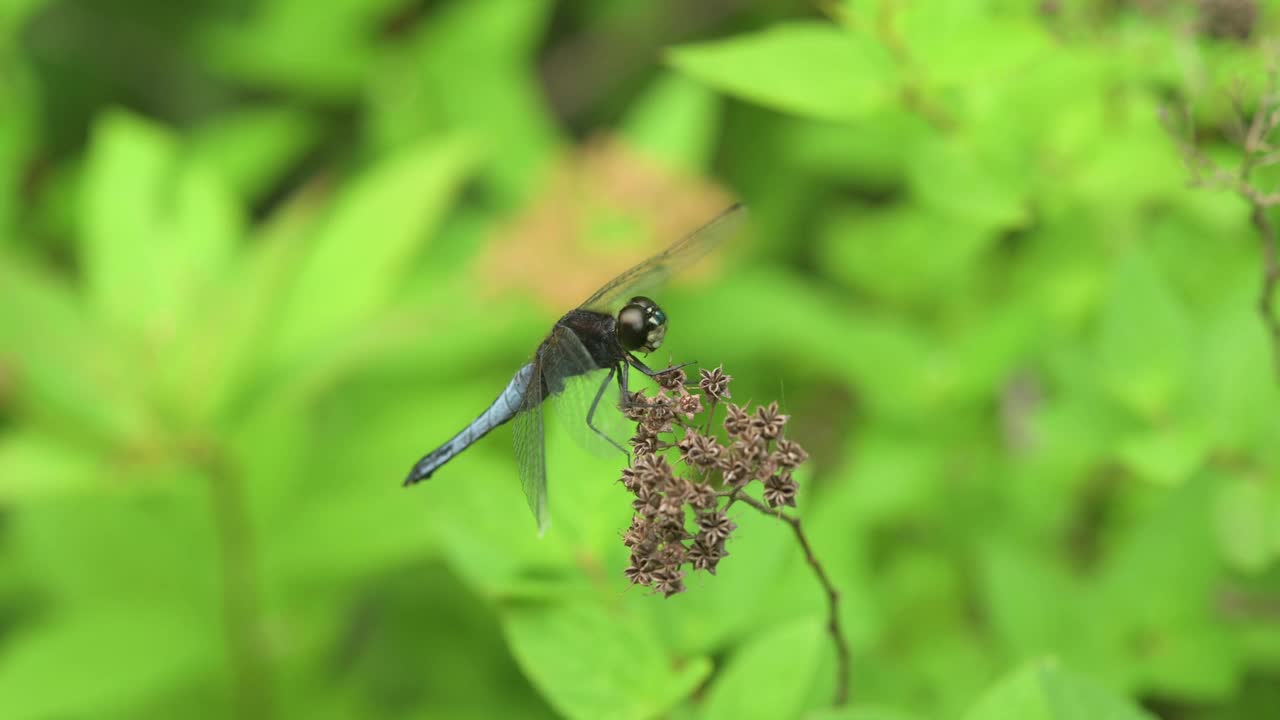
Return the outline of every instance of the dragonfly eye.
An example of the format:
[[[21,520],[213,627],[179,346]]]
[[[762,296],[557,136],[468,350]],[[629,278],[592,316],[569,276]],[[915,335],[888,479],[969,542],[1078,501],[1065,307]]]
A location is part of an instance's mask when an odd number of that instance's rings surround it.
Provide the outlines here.
[[[645,297],[639,296],[631,299],[618,314],[616,326],[617,337],[623,348],[629,351],[651,352],[659,348],[665,338],[667,316],[655,302]]]

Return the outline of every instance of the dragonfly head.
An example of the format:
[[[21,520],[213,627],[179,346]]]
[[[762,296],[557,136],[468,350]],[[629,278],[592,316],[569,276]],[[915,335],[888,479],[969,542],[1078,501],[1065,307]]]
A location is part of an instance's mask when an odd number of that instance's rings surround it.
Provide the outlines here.
[[[647,297],[639,296],[632,298],[618,313],[616,325],[617,338],[624,349],[632,351],[652,352],[662,345],[666,332],[667,316],[655,302]]]

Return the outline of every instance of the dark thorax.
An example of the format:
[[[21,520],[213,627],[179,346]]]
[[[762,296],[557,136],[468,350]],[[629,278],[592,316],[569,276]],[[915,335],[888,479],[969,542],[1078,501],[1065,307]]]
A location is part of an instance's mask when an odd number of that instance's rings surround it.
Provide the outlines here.
[[[614,316],[590,310],[575,309],[563,316],[556,324],[570,329],[578,338],[591,357],[596,368],[607,368],[615,366],[626,359],[626,352],[619,343],[615,332],[616,320]]]

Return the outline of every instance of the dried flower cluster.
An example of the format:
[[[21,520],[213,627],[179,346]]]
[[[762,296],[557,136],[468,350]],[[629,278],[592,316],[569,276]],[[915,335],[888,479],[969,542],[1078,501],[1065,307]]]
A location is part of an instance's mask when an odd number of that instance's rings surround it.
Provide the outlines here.
[[[714,574],[719,561],[727,555],[726,544],[736,526],[727,515],[728,506],[754,481],[763,485],[763,498],[769,507],[794,506],[798,487],[791,472],[808,458],[805,450],[782,435],[789,416],[780,414],[776,403],[751,409],[729,402],[731,377],[720,368],[700,371],[699,383],[689,387],[684,370],[671,366],[656,376],[661,389],[651,398],[638,391],[629,397],[622,411],[638,425],[630,442],[635,456],[620,481],[634,495],[632,524],[622,538],[631,551],[631,562],[625,573],[633,583],[647,586],[668,597],[684,590],[685,565]],[[722,401],[727,411],[721,426],[726,439],[714,425],[715,410]],[[686,472],[680,474],[665,456],[675,448]]]

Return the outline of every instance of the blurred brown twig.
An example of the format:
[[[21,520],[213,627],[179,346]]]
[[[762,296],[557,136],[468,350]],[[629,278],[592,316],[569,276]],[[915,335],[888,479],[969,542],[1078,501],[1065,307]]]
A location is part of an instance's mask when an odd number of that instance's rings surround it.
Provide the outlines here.
[[[1253,174],[1259,169],[1280,163],[1280,150],[1271,141],[1271,136],[1280,124],[1280,94],[1277,90],[1277,68],[1274,60],[1269,67],[1265,84],[1252,112],[1247,110],[1242,87],[1237,85],[1230,93],[1235,123],[1229,130],[1231,139],[1244,153],[1237,167],[1229,169],[1221,166],[1204,154],[1195,139],[1195,125],[1188,108],[1181,129],[1167,108],[1162,110],[1161,119],[1169,133],[1177,142],[1191,176],[1191,186],[1233,191],[1250,206],[1250,221],[1258,235],[1262,253],[1263,271],[1258,309],[1270,338],[1275,379],[1280,383],[1280,319],[1275,312],[1275,293],[1280,281],[1280,253],[1277,249],[1277,239],[1268,209],[1280,204],[1280,191],[1265,192],[1254,183]]]
[[[807,562],[814,571],[826,594],[828,605],[827,631],[835,644],[837,668],[836,679],[837,684],[834,703],[838,708],[847,705],[849,696],[850,656],[850,649],[841,627],[839,613],[839,593],[814,552],[804,532],[799,518],[785,513],[780,509],[772,508],[735,488],[729,494],[730,502],[741,501],[760,512],[777,518],[788,524],[794,533],[805,555]]]

